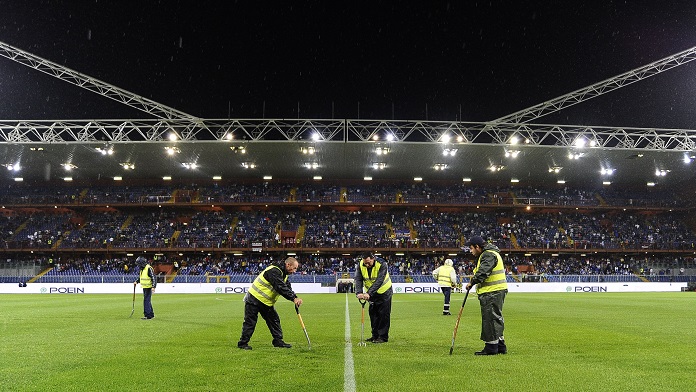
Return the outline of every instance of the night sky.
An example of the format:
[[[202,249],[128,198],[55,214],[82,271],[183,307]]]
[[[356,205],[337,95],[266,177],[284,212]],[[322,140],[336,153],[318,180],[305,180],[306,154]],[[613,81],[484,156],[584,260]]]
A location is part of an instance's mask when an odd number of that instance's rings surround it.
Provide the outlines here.
[[[306,2],[98,1],[0,1],[0,41],[190,114],[206,118],[335,118],[488,121],[548,100],[696,46],[696,1],[571,1],[460,1],[442,2],[328,1]],[[540,123],[696,129],[696,61],[535,121]],[[0,56],[0,119],[29,119],[150,118],[145,114]]]

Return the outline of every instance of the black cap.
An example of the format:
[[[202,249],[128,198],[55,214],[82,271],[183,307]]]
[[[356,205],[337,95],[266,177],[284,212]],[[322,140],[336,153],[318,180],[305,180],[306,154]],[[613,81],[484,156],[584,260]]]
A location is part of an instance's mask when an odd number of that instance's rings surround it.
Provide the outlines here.
[[[147,259],[145,257],[139,256],[140,257],[136,258],[136,264],[139,266],[143,266],[147,264]]]
[[[482,237],[478,236],[473,236],[464,244],[467,246],[475,245],[479,245],[481,246],[486,244],[484,243],[486,243]]]

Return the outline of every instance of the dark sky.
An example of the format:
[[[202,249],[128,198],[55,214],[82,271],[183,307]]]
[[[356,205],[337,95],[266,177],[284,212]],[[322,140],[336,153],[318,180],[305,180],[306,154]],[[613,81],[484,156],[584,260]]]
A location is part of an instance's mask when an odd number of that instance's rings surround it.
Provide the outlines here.
[[[491,120],[647,64],[696,45],[696,1],[453,1],[449,2],[323,1],[310,2],[222,1],[0,1],[0,41],[169,106],[205,118],[307,118],[416,119],[482,121]],[[696,61],[536,121],[544,123],[696,129]],[[145,118],[149,116],[0,56],[0,119]]]

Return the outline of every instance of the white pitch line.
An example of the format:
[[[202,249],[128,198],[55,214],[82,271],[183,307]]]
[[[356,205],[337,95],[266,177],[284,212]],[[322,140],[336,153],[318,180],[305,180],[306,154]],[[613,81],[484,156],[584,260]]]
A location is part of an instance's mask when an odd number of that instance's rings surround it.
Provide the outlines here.
[[[344,392],[355,392],[356,388],[353,356],[352,351],[351,331],[350,324],[348,294],[346,294],[345,323],[345,338],[344,361]]]

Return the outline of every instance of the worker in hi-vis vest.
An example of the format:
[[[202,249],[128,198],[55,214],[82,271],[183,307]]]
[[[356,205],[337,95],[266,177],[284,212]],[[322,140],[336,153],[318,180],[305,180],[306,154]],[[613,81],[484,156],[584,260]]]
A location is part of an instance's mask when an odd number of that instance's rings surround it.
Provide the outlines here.
[[[371,252],[364,255],[358,266],[354,277],[355,281],[356,295],[359,300],[370,302],[369,313],[371,324],[372,337],[365,340],[374,343],[384,343],[389,340],[390,318],[392,302],[392,283],[389,275],[387,262],[381,258],[375,257]]]
[[[155,317],[151,301],[152,294],[154,293],[157,282],[153,267],[150,265],[145,257],[140,256],[136,260],[136,265],[140,267],[139,278],[134,283],[134,285],[140,284],[143,290],[143,309],[144,313],[143,320],[149,320]]]
[[[446,259],[443,265],[433,270],[432,274],[433,278],[437,281],[444,296],[444,304],[442,314],[445,315],[451,315],[450,310],[450,300],[452,289],[456,287],[457,282],[457,278],[455,270],[453,266],[453,261],[450,259]]]
[[[467,292],[475,285],[480,304],[482,319],[480,339],[486,343],[483,350],[475,352],[475,355],[484,355],[507,354],[507,348],[503,335],[504,331],[503,304],[508,291],[507,286],[505,269],[498,247],[485,241],[479,236],[473,236],[465,244],[470,247],[471,254],[478,258],[472,277],[466,287]]]
[[[288,275],[296,273],[299,263],[294,257],[289,257],[279,264],[272,264],[262,271],[253,282],[244,298],[245,307],[242,333],[238,344],[238,348],[251,351],[252,347],[248,344],[254,332],[259,313],[265,321],[273,338],[272,342],[273,346],[283,348],[291,348],[291,345],[283,341],[283,334],[278,313],[273,307],[280,295],[293,303],[299,308],[303,301],[294,292],[288,279]]]

